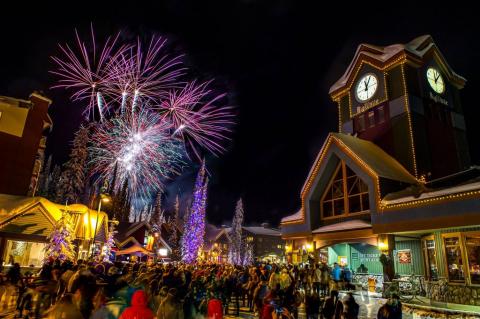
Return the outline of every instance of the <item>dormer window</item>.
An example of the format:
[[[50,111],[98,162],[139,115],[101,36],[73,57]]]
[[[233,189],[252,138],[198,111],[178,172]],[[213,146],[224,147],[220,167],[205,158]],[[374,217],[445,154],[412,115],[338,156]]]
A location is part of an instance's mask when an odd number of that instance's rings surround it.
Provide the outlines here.
[[[322,218],[331,218],[358,213],[363,213],[369,210],[368,187],[348,166],[346,166],[344,161],[341,161],[338,165],[332,178],[326,190],[323,195],[321,202]]]

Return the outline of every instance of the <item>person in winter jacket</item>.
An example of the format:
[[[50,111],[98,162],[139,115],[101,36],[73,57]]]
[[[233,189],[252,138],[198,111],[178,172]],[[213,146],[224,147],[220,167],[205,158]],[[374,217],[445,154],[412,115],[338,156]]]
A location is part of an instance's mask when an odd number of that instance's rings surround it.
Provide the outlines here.
[[[131,306],[125,309],[120,316],[119,319],[153,319],[155,315],[152,310],[148,306],[148,300],[146,295],[143,290],[136,290],[132,297]]]
[[[401,319],[402,317],[402,305],[399,299],[399,295],[393,294],[387,301],[379,310],[377,314],[377,319]]]
[[[207,319],[223,319],[223,311],[222,302],[220,299],[213,297],[208,301],[207,310]]]
[[[181,304],[177,301],[176,297],[177,293],[177,288],[170,288],[167,295],[161,303],[157,311],[157,319],[183,319],[184,317],[183,308]]]
[[[321,269],[321,282],[320,286],[321,290],[321,294],[324,296],[327,296],[329,292],[330,280],[330,273],[329,268],[326,263],[323,263]]]
[[[344,311],[343,318],[346,319],[357,319],[359,314],[359,306],[356,302],[354,298],[352,293],[349,293],[344,301]]]
[[[280,277],[279,268],[276,268],[274,272],[271,275],[269,279],[269,288],[272,290],[276,289],[277,285],[280,285]]]
[[[307,318],[308,319],[318,319],[320,311],[320,298],[317,292],[313,291],[312,291],[306,296],[305,301],[305,307]]]
[[[323,307],[322,312],[323,318],[328,319],[341,319],[343,314],[343,304],[341,300],[338,299],[339,295],[338,291],[334,290],[332,290],[329,298],[326,299]]]
[[[280,275],[280,288],[283,290],[285,290],[291,285],[292,281],[287,269],[285,268],[283,268]]]

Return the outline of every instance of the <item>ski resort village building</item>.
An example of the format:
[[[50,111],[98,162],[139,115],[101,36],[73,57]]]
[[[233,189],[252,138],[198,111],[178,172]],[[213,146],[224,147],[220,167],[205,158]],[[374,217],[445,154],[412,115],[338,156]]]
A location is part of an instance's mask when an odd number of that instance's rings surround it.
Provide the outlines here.
[[[458,303],[480,305],[480,168],[471,166],[466,137],[466,128],[460,100],[460,92],[467,80],[454,72],[429,35],[419,37],[406,44],[397,44],[384,47],[364,44],[359,46],[350,65],[338,81],[331,86],[329,94],[338,107],[338,131],[328,135],[314,162],[300,193],[301,207],[295,214],[282,219],[281,226],[282,236],[286,241],[286,251],[290,262],[297,263],[312,260],[346,264],[356,273],[355,280],[366,282],[367,278],[375,278],[380,289],[394,284],[399,278],[413,274],[425,282],[425,289],[429,298]],[[384,287],[382,281],[388,282]]]

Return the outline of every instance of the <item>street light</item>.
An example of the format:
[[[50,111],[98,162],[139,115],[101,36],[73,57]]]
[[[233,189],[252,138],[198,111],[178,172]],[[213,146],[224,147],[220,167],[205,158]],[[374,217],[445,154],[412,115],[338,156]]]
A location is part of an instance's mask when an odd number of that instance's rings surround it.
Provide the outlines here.
[[[94,251],[95,240],[97,229],[98,221],[100,213],[102,202],[106,203],[110,202],[110,198],[108,194],[100,194],[100,198],[98,207],[96,219],[94,227],[94,231],[92,239],[91,250],[92,250],[91,255],[91,257],[93,257]]]

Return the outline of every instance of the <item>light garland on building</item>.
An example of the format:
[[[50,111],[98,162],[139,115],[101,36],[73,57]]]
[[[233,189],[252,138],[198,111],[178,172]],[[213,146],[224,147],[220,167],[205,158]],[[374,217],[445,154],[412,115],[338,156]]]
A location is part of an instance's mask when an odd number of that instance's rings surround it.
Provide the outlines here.
[[[401,65],[402,81],[404,89],[404,99],[405,111],[407,115],[409,134],[409,135],[411,142],[411,150],[413,162],[414,174],[417,179],[418,177],[417,165],[416,161],[415,148],[413,132],[411,116],[410,111],[409,99],[406,80],[405,75],[404,66],[405,62],[404,61]]]

